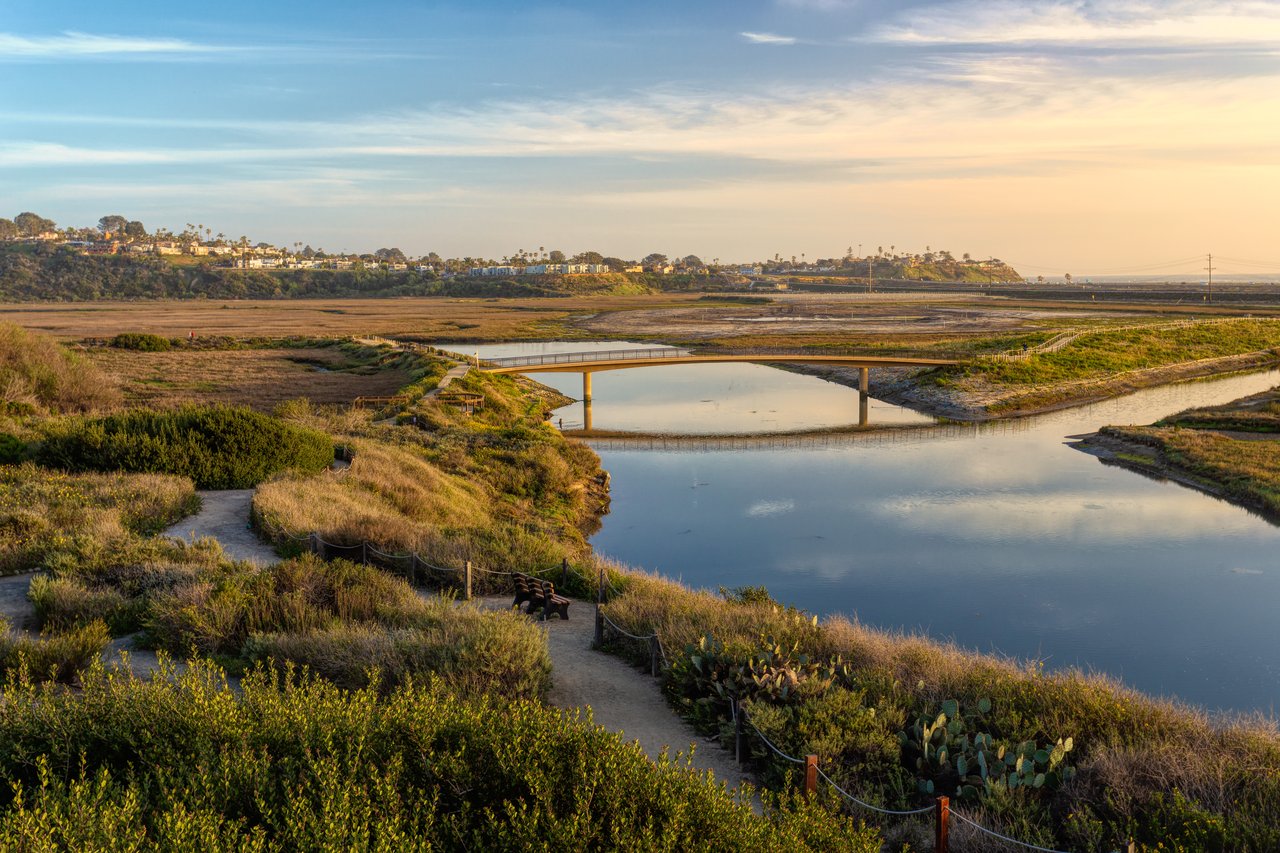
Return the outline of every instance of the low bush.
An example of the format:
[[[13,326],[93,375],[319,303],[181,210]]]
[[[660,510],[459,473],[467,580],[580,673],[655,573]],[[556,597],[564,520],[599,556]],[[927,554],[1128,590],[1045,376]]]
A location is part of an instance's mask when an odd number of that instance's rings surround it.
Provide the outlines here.
[[[0,432],[0,465],[9,465],[21,463],[26,458],[28,446],[26,442],[11,434]]]
[[[173,347],[170,339],[155,334],[139,333],[121,333],[112,338],[109,345],[116,348],[147,352],[163,352],[168,351]]]
[[[126,839],[132,849],[271,850],[319,849],[432,850],[713,850],[740,851],[844,850],[877,853],[882,847],[877,834],[814,802],[766,796],[762,815],[694,771],[672,761],[650,762],[636,744],[536,703],[463,699],[425,685],[406,686],[382,698],[373,687],[349,693],[320,681],[271,672],[252,673],[238,698],[213,669],[195,663],[188,672],[145,681],[96,668],[87,673],[77,694],[18,683],[3,691],[0,734],[0,836],[19,848],[117,849]]]
[[[332,462],[333,450],[329,436],[245,408],[188,406],[171,411],[134,410],[101,418],[68,420],[50,427],[37,457],[41,464],[71,471],[116,471],[138,473],[166,473],[187,476],[203,489],[227,489],[250,488],[274,474],[290,469],[316,473]]]
[[[0,618],[0,678],[24,678],[40,681],[71,682],[93,661],[98,661],[110,639],[106,626],[99,622],[93,622],[61,634],[38,638],[18,635],[10,631],[7,623]]]
[[[140,535],[155,533],[198,509],[199,500],[189,480],[166,475],[71,474],[43,469],[29,463],[16,466],[0,466],[0,575],[19,573],[68,559],[74,562],[98,560],[106,550],[127,548],[126,543]]]
[[[550,683],[551,662],[544,638],[522,617],[511,612],[485,613],[441,599],[422,614],[430,626],[389,630],[364,624],[348,624],[298,633],[252,635],[247,644],[244,657],[251,660],[286,662],[303,665],[336,684],[351,688],[363,687],[376,680],[386,688],[399,686],[408,676],[432,673],[456,692],[468,695],[491,695],[512,698],[536,698],[542,696]]]

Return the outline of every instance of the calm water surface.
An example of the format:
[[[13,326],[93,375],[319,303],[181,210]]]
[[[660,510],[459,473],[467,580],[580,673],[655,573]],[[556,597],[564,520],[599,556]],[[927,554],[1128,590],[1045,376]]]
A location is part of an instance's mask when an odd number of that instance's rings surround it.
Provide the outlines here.
[[[975,649],[1044,660],[1049,667],[1079,666],[1109,673],[1150,694],[1173,695],[1211,709],[1275,711],[1280,704],[1280,529],[1242,509],[1182,487],[1109,466],[1066,445],[1067,436],[1093,431],[1103,424],[1147,423],[1190,406],[1221,403],[1280,384],[1280,371],[1148,390],[1117,400],[1021,421],[976,427],[939,426],[880,436],[751,443],[602,443],[597,449],[613,478],[613,510],[592,542],[600,552],[704,588],[764,583],[778,599],[820,614],[846,613],[874,626],[919,630]],[[858,422],[856,391],[760,366],[723,365],[642,369],[595,374],[593,415],[597,429],[697,434],[837,426]],[[873,424],[931,423],[930,419],[895,406],[872,404]],[[582,391],[578,374],[542,374],[535,377],[578,397]],[[481,347],[481,355],[529,354],[532,345]],[[581,421],[579,405],[558,412],[567,430]],[[589,349],[576,343],[533,345],[557,352]]]

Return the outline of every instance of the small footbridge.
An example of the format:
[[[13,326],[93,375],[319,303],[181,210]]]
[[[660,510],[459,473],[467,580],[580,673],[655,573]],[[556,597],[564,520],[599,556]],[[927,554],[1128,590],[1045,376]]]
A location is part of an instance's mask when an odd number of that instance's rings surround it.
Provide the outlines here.
[[[954,359],[814,353],[810,352],[695,353],[683,348],[656,348],[554,353],[480,360],[478,367],[481,371],[496,374],[548,372],[574,372],[583,374],[583,398],[586,430],[591,430],[592,373],[601,371],[694,364],[738,363],[777,364],[793,363],[854,368],[859,369],[859,389],[864,399],[869,390],[869,372],[870,368],[901,367],[927,368],[950,366],[960,363]]]

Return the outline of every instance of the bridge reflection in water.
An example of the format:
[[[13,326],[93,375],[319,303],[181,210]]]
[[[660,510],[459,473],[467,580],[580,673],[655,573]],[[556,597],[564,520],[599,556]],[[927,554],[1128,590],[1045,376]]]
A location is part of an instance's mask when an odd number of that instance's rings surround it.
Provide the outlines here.
[[[859,427],[869,427],[869,370],[873,367],[936,367],[954,365],[957,361],[948,359],[779,352],[693,354],[687,350],[667,348],[556,353],[489,359],[479,366],[482,371],[497,374],[518,373],[577,372],[582,374],[583,433],[592,433],[592,377],[595,372],[684,364],[707,364],[740,363],[767,364],[797,363],[857,368],[859,372]]]

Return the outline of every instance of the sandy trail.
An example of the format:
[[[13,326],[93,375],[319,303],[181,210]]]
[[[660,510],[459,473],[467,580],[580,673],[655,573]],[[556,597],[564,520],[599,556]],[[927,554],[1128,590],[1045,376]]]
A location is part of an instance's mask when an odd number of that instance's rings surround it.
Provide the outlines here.
[[[164,531],[164,535],[189,542],[206,537],[212,537],[220,543],[227,556],[235,560],[246,560],[262,565],[269,565],[280,560],[273,548],[261,541],[250,525],[250,514],[254,489],[238,490],[199,491],[202,504],[200,512],[181,521]]]
[[[738,766],[730,752],[721,748],[718,743],[700,735],[667,705],[655,679],[615,657],[592,649],[594,627],[592,606],[587,602],[573,601],[568,622],[557,618],[537,623],[547,631],[553,671],[548,701],[557,707],[572,711],[589,707],[597,724],[629,741],[636,741],[650,758],[656,760],[665,749],[673,758],[677,753],[692,753],[692,766],[699,771],[711,771],[717,781],[725,782],[732,791],[744,781],[754,783],[753,779]],[[490,596],[482,600],[482,606],[491,609],[505,609],[511,606],[511,596]]]
[[[35,573],[24,573],[0,578],[0,618],[8,622],[11,629],[17,633],[33,635],[37,633],[34,608],[26,596],[30,581]]]

